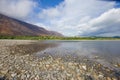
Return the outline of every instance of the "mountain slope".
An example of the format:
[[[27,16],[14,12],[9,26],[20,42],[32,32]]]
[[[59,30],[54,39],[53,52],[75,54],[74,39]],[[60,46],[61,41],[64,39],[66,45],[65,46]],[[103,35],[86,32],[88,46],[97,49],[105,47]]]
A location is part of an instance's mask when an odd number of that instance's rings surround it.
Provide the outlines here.
[[[44,36],[42,35],[49,36],[61,36],[63,35],[59,33],[54,31],[49,31],[41,27],[39,27],[35,25],[34,25],[24,22],[11,18],[4,15],[0,14],[0,35],[5,35],[9,36],[7,35],[12,36]]]

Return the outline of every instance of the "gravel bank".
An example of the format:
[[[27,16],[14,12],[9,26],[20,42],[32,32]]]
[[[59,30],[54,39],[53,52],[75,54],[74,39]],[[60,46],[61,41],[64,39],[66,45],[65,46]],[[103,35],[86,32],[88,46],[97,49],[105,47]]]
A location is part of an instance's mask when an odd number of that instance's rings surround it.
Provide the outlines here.
[[[81,60],[79,62],[74,60],[78,60],[77,59],[79,58],[74,58],[73,62],[72,59],[70,60],[72,61],[65,61],[63,58],[59,57],[56,58],[48,54],[41,58],[33,56],[32,53],[39,51],[39,48],[36,47],[45,47],[41,44],[37,44],[37,41],[25,40],[1,40],[0,43],[0,80],[120,80],[120,72],[112,69],[107,68],[109,67],[104,67],[104,66],[96,62],[94,62],[86,58],[82,58],[81,56]],[[71,58],[73,57],[71,56],[67,56],[67,58]],[[26,45],[25,47],[19,46],[21,45]],[[28,47],[28,45],[32,46],[31,45],[35,47]],[[118,67],[120,66],[118,65],[117,65]],[[34,44],[36,45],[33,45]]]

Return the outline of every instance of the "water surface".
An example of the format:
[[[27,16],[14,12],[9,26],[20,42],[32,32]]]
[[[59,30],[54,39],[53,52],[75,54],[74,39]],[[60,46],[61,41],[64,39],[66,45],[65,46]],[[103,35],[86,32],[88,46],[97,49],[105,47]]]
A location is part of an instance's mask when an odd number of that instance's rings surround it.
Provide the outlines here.
[[[49,47],[44,50],[37,52],[36,55],[40,57],[45,55],[44,54],[44,53],[49,54],[53,56],[60,57],[66,57],[68,55],[77,56],[78,60],[81,56],[85,57],[89,57],[87,58],[100,62],[105,65],[108,64],[106,65],[115,64],[120,64],[120,41],[43,41],[43,42],[45,45],[49,43],[52,45],[55,44],[57,44],[57,46],[51,47]]]

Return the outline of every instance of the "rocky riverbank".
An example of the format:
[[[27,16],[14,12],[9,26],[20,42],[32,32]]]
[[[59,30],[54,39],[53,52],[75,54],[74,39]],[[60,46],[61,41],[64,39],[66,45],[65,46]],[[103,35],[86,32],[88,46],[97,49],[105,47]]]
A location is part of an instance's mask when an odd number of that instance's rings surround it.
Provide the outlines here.
[[[120,80],[120,71],[112,69],[109,68],[104,66],[101,64],[94,61],[92,61],[86,58],[82,58],[82,56],[77,62],[78,57],[74,58],[74,61],[71,55],[66,57],[69,59],[71,58],[71,60],[67,61],[64,59],[60,57],[54,57],[45,53],[46,55],[42,57],[35,57],[35,56],[31,54],[40,50],[36,47],[45,47],[40,45],[42,44],[35,44],[38,42],[36,41],[5,41],[7,40],[3,41],[4,40],[0,41],[0,80]],[[35,47],[29,47],[27,45],[31,45]],[[22,45],[26,45],[26,46],[22,47]],[[35,45],[33,45],[34,43]]]

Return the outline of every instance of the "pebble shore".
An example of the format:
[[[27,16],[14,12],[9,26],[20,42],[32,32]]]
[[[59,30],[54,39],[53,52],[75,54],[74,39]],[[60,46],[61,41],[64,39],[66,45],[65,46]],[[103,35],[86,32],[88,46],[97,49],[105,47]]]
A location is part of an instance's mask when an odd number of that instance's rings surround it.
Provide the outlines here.
[[[34,52],[35,52],[39,51],[37,49],[35,50],[31,48],[27,48],[27,52],[24,46],[22,49],[17,46],[20,45],[28,45],[34,43],[38,41],[22,40],[13,40],[15,41],[9,40],[1,40],[0,43],[0,80],[120,80],[120,71],[117,71],[104,66],[101,64],[94,61],[92,61],[86,58],[81,58],[80,61],[76,61],[71,59],[71,61],[67,61],[64,59],[60,57],[56,57],[56,58],[51,55],[48,55],[48,54],[43,57],[37,57],[31,54]],[[66,57],[70,59],[73,56],[68,56]],[[118,65],[117,66],[119,69],[120,67],[119,65]],[[79,58],[74,58],[77,59]]]

